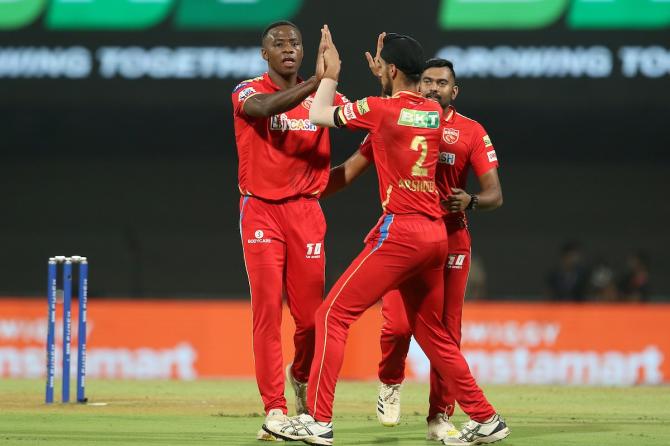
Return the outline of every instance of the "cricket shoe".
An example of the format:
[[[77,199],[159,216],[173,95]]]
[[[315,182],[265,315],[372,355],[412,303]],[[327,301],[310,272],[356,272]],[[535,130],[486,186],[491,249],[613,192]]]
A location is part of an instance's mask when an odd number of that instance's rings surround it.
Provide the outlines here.
[[[496,442],[505,438],[511,433],[503,418],[496,414],[485,422],[481,423],[471,420],[463,425],[460,432],[450,433],[443,440],[443,444],[452,446],[463,445],[471,445],[488,444]]]
[[[288,420],[288,417],[283,413],[281,409],[271,409],[268,413],[265,419],[265,424],[272,421],[278,422]],[[267,432],[262,428],[258,432],[256,436],[257,440],[266,441],[282,441],[284,440],[272,434]]]
[[[291,385],[293,389],[295,394],[295,398],[296,414],[299,415],[308,413],[307,408],[307,383],[301,383],[295,379],[291,370],[292,368],[292,364],[289,364],[286,368],[285,372],[286,378]]]
[[[285,440],[294,441],[302,441],[311,445],[324,445],[329,446],[333,444],[334,437],[333,433],[332,422],[318,422],[310,414],[303,414],[293,417],[289,417],[286,421],[272,420],[263,425],[263,429],[274,436]]]
[[[401,384],[394,384],[388,385],[381,382],[377,404],[377,417],[380,423],[384,426],[390,427],[397,426],[400,422],[401,409],[400,404],[400,394]]]
[[[441,441],[450,434],[458,436],[459,432],[445,413],[439,413],[428,421],[427,426],[428,427],[426,437],[427,440],[432,440]]]

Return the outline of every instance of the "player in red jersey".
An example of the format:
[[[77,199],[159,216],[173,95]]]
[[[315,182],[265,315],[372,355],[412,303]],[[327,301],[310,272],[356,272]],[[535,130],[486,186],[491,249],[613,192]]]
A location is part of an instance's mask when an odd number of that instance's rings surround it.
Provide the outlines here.
[[[302,36],[295,25],[286,21],[270,24],[262,34],[262,57],[268,62],[268,71],[261,76],[239,83],[232,95],[236,142],[239,160],[240,230],[251,298],[253,326],[253,350],[257,383],[268,419],[286,420],[287,407],[284,395],[284,380],[281,337],[282,296],[284,292],[296,326],[294,338],[295,356],[285,375],[296,391],[296,409],[298,413],[305,413],[305,392],[314,350],[314,313],[323,300],[325,259],[324,240],[326,225],[318,199],[328,180],[330,163],[329,129],[319,128],[309,121],[309,108],[323,72],[323,63],[317,63],[317,74],[303,82],[297,75],[303,58]],[[277,440],[262,429],[258,433],[258,440]],[[341,104],[346,100],[338,94],[336,101]]]
[[[301,440],[311,444],[333,444],[332,409],[336,382],[343,360],[344,348],[349,327],[366,310],[391,289],[399,289],[416,339],[436,367],[454,389],[460,406],[474,418],[486,419],[495,416],[495,410],[490,406],[472,378],[456,343],[448,334],[441,321],[443,309],[442,269],[447,255],[447,238],[434,179],[437,164],[441,114],[439,103],[424,98],[415,92],[423,66],[422,49],[414,39],[396,34],[385,36],[380,61],[384,94],[390,98],[369,97],[340,107],[332,106],[340,68],[339,57],[326,27],[323,31],[328,40],[324,55],[326,71],[310,111],[310,119],[319,125],[336,126],[368,130],[377,167],[383,213],[379,222],[367,236],[365,247],[337,282],[316,314],[316,334],[315,357],[310,373],[310,386],[308,390],[308,413],[285,421],[265,423],[264,429],[285,440]]]
[[[498,163],[496,154],[487,133],[479,123],[458,113],[451,103],[459,93],[452,63],[443,59],[432,59],[427,62],[421,78],[420,91],[424,96],[437,100],[443,108],[442,137],[437,169],[436,182],[442,202],[449,212],[444,217],[449,239],[449,254],[444,269],[444,303],[443,324],[460,347],[462,309],[470,262],[470,237],[464,211],[469,209],[492,210],[502,205],[502,192],[497,172]],[[378,371],[381,383],[377,406],[377,417],[384,426],[393,426],[400,423],[400,385],[404,379],[405,362],[412,334],[401,296],[397,289],[384,295],[382,311],[384,319],[381,336],[382,358]],[[427,440],[443,440],[449,432],[456,430],[448,418],[453,414],[455,399],[451,390],[440,377],[436,369],[432,368]],[[375,160],[370,140],[366,138],[359,149],[345,163],[332,169],[329,184],[323,196],[339,191],[364,172]],[[464,191],[470,168],[474,170],[480,185],[480,192],[473,196]],[[373,73],[377,74],[372,58],[368,56]],[[448,440],[454,444],[468,444],[452,438]]]

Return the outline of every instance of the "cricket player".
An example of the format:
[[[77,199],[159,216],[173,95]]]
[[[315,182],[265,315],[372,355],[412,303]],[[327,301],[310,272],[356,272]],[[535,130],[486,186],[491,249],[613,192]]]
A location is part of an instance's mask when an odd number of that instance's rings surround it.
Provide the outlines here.
[[[460,347],[462,310],[470,263],[471,246],[465,210],[491,210],[502,206],[502,190],[497,172],[498,162],[496,153],[485,129],[477,122],[458,113],[452,104],[459,93],[453,63],[444,59],[430,59],[426,63],[419,87],[420,94],[439,102],[443,109],[442,136],[437,168],[436,183],[443,205],[447,211],[444,218],[449,240],[449,252],[444,269],[444,305],[443,324]],[[396,289],[384,295],[382,308],[383,322],[381,337],[382,360],[379,365],[380,390],[377,402],[377,417],[383,426],[394,426],[400,423],[400,390],[404,377],[405,363],[411,340],[411,331],[400,294]],[[434,367],[431,369],[427,440],[443,440],[455,427],[449,420],[455,408],[454,398]],[[342,189],[363,173],[374,161],[370,140],[366,139],[358,150],[344,163],[332,169],[328,187],[324,192],[324,196]],[[476,195],[465,192],[469,170],[473,169],[480,185],[480,191]],[[370,63],[373,74],[377,75],[374,63]]]
[[[310,119],[318,125],[368,130],[378,174],[383,213],[378,223],[367,236],[365,247],[337,282],[316,314],[316,334],[315,357],[310,373],[307,403],[308,413],[282,421],[271,420],[263,426],[266,431],[286,440],[299,440],[312,444],[333,445],[332,408],[336,382],[343,360],[344,348],[349,327],[366,310],[392,289],[400,290],[412,332],[440,374],[446,378],[463,410],[481,425],[487,420],[496,433],[508,429],[474,381],[454,339],[449,336],[442,323],[443,305],[442,271],[446,259],[448,243],[435,183],[435,174],[441,130],[442,110],[439,104],[418,94],[417,87],[424,64],[422,48],[413,38],[397,34],[386,35],[379,61],[383,91],[388,98],[370,97],[342,106],[333,106],[340,67],[339,56],[326,25],[322,31],[328,41],[324,51],[325,73],[310,110]]]
[[[304,81],[297,75],[303,59],[303,45],[300,31],[292,22],[280,21],[269,25],[262,34],[262,57],[267,61],[268,71],[260,76],[240,83],[232,93],[234,125],[239,162],[238,170],[240,197],[240,233],[250,290],[253,325],[253,348],[256,377],[267,420],[286,420],[287,405],[284,395],[284,378],[281,337],[282,299],[284,292],[296,326],[294,338],[295,356],[285,375],[296,392],[296,413],[304,413],[307,384],[314,351],[314,314],[323,300],[325,258],[324,241],[326,225],[318,200],[328,181],[330,162],[329,130],[312,124],[309,119],[309,109],[323,72],[323,64],[317,64],[316,75]],[[261,429],[257,439],[273,441],[277,439]],[[341,105],[346,99],[337,93],[335,100]]]

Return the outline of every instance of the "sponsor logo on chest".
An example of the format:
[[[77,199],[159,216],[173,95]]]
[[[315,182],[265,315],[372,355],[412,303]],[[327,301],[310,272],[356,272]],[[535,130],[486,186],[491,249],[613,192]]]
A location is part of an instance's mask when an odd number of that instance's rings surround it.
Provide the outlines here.
[[[283,113],[280,115],[275,115],[270,118],[270,130],[275,131],[304,131],[315,132],[318,130],[317,126],[311,123],[310,119],[294,118],[289,118],[287,114]]]
[[[439,152],[438,163],[442,164],[455,165],[456,159],[456,154],[447,152]]]

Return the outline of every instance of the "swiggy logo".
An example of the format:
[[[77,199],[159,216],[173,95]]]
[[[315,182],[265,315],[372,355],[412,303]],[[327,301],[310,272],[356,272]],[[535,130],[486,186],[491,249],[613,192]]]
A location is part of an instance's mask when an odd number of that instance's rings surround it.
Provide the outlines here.
[[[486,0],[442,0],[439,13],[439,24],[444,29],[470,29],[474,30],[495,29],[537,29],[547,27],[555,23],[565,15],[567,25],[574,29],[661,29],[670,26],[670,0]]]
[[[43,15],[46,28],[57,30],[143,30],[162,23],[168,16],[173,15],[175,28],[186,30],[209,29],[258,29],[273,21],[294,17],[302,5],[303,0],[117,0],[14,0],[6,1],[0,0],[0,30],[18,29],[32,24]]]

